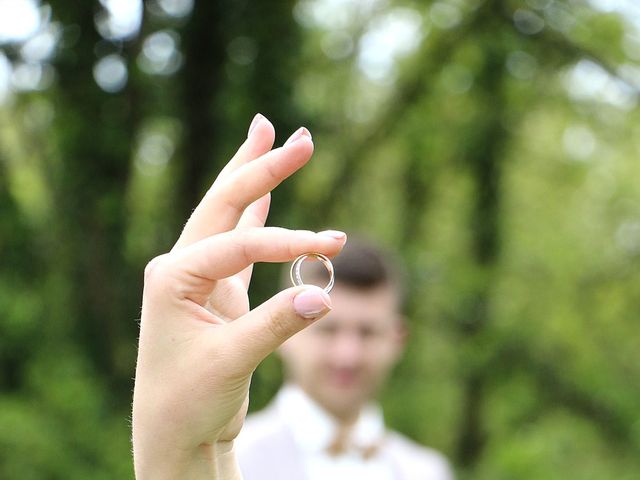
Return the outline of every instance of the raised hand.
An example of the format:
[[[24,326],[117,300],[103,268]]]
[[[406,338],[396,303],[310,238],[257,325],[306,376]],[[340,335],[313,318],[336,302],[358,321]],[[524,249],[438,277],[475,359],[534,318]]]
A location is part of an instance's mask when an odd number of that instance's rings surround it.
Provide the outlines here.
[[[347,239],[342,232],[331,231],[319,233],[264,227],[272,189],[308,162],[314,149],[311,137],[305,128],[298,129],[282,147],[273,149],[274,128],[264,116],[257,115],[251,125],[247,139],[220,174],[190,218],[172,251],[153,259],[146,268],[133,411],[133,445],[137,478],[196,478],[221,479],[240,478],[233,455],[233,440],[240,430],[247,409],[250,378],[259,362],[289,337],[329,311],[331,303],[328,295],[318,287],[306,286],[287,289],[250,312],[247,294],[253,263],[258,262],[286,262],[305,252],[317,252],[330,256],[337,255]]]

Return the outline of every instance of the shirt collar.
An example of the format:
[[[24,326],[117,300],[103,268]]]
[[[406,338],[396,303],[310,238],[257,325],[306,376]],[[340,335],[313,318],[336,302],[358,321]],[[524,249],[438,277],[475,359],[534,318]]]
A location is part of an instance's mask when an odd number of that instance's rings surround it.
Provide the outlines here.
[[[336,436],[339,422],[312,399],[297,385],[287,384],[277,393],[275,404],[279,415],[290,430],[296,443],[302,450],[310,452],[318,452],[326,450]],[[371,403],[362,409],[356,423],[351,431],[351,439],[354,444],[362,446],[370,445],[380,440],[385,432],[384,421],[381,409],[377,404]]]

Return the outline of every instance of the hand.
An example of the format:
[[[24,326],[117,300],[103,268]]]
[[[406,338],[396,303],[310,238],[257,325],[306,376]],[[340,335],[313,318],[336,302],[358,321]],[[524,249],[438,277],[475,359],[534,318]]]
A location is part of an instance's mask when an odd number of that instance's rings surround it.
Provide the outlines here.
[[[256,115],[247,139],[223,170],[192,215],[171,252],[153,259],[146,268],[137,366],[133,405],[133,447],[137,478],[239,478],[232,452],[233,440],[239,432],[247,410],[250,379],[259,362],[292,335],[329,311],[331,303],[328,295],[319,287],[305,286],[285,290],[250,312],[247,294],[253,263],[259,261],[280,262],[289,261],[306,252],[318,252],[332,257],[339,252],[347,238],[342,232],[313,232],[264,227],[269,208],[270,190],[307,163],[314,151],[310,133],[304,127],[295,132],[282,148],[272,149],[275,135],[273,127],[266,118]]]

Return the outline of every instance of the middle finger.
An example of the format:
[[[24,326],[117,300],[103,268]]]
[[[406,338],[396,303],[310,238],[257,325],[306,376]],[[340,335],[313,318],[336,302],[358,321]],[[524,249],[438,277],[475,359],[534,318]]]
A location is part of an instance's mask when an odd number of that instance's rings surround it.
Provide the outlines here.
[[[225,232],[235,228],[245,209],[252,203],[272,190],[284,180],[307,163],[313,152],[313,143],[308,129],[302,128],[293,134],[284,146],[270,151],[259,158],[240,167],[210,189],[194,212],[191,218],[197,217],[197,226],[190,219],[174,249],[183,247],[218,233]]]

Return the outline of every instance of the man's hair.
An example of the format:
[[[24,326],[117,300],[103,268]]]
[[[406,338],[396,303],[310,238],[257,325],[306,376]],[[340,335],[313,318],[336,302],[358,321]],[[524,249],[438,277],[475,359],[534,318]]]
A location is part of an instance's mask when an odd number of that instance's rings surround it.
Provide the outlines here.
[[[393,254],[369,241],[359,238],[350,237],[340,254],[332,259],[335,275],[335,282],[353,288],[367,290],[385,286],[389,286],[395,289],[398,295],[399,307],[403,302],[404,292],[403,275],[398,262]],[[311,280],[319,280],[327,278],[327,271],[321,262],[308,262],[308,266],[305,266],[305,277]]]

